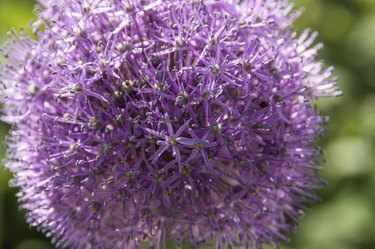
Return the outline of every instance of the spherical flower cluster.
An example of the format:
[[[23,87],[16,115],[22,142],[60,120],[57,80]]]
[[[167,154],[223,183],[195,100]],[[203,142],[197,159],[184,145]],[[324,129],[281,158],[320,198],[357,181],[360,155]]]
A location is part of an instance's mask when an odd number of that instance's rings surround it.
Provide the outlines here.
[[[307,30],[298,36],[293,30],[293,22],[299,14],[287,0],[56,0],[39,0],[38,22],[33,24],[34,38],[26,34],[10,33],[11,41],[3,51],[8,63],[1,66],[3,120],[13,126],[7,142],[8,158],[6,166],[14,175],[11,185],[19,188],[18,198],[27,213],[27,222],[40,229],[59,247],[80,248],[139,248],[145,243],[158,247],[171,238],[180,243],[185,237],[192,248],[211,241],[219,248],[228,247],[262,248],[264,244],[277,244],[279,240],[285,240],[297,224],[305,209],[317,199],[315,193],[323,184],[317,173],[321,151],[313,145],[323,132],[322,125],[325,121],[313,107],[313,100],[319,97],[339,95],[331,68],[325,69],[324,64],[315,57],[321,45],[312,46],[316,33]]]

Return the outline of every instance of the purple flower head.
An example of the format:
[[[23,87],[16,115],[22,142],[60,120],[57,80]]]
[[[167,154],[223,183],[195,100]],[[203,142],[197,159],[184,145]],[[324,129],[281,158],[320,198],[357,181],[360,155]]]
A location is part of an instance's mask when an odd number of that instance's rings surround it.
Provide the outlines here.
[[[19,188],[18,198],[27,213],[27,222],[43,231],[58,247],[138,249],[145,242],[158,247],[171,237],[179,243],[186,237],[192,248],[213,240],[217,248],[229,247],[261,248],[265,244],[277,245],[278,241],[287,239],[308,206],[317,200],[315,193],[323,184],[317,173],[321,151],[312,144],[323,134],[322,124],[326,121],[315,110],[312,103],[316,98],[340,95],[331,76],[332,68],[325,69],[324,64],[315,58],[321,44],[312,46],[316,33],[307,30],[297,36],[292,25],[299,14],[287,0],[204,0],[126,0],[60,0],[54,1],[40,0],[39,19],[33,26],[36,40],[25,34],[10,33],[11,41],[5,49],[7,64],[1,66],[3,120],[13,126],[8,139],[8,159],[5,166],[15,175],[10,185]]]

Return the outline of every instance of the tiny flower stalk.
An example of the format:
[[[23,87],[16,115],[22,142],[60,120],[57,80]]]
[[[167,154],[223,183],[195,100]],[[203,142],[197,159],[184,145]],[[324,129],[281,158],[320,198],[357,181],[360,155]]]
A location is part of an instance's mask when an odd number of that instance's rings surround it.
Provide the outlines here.
[[[158,0],[82,0],[39,0],[37,11],[39,20],[32,25],[35,39],[25,33],[10,32],[9,41],[2,49],[7,62],[0,66],[2,119],[13,127],[7,139],[8,155],[5,166],[15,175],[10,185],[19,189],[18,198],[31,226],[39,228],[59,248],[99,248],[136,249],[148,245],[154,248],[179,247],[183,244],[194,249],[211,242],[218,248],[246,248],[259,249],[268,244],[277,246],[282,239],[286,241],[306,209],[319,199],[316,194],[324,183],[317,172],[321,163],[321,150],[313,145],[325,133],[322,127],[327,121],[314,109],[314,100],[321,97],[340,96],[331,69],[315,58],[321,45],[313,45],[317,33],[306,30],[299,35],[293,29],[293,22],[300,14],[288,0],[224,0],[220,1]]]

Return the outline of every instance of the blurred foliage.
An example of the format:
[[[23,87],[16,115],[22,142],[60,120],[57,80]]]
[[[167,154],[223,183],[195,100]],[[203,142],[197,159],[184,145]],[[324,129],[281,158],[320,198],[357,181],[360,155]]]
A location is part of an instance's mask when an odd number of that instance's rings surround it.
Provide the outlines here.
[[[327,161],[320,174],[330,183],[321,193],[322,201],[309,210],[291,240],[280,247],[284,249],[375,249],[375,166],[375,108],[375,0],[295,0],[297,8],[304,6],[305,11],[296,24],[296,28],[301,32],[305,27],[309,27],[320,32],[317,42],[322,42],[326,45],[319,55],[329,64],[335,66],[335,72],[340,78],[339,84],[345,95],[339,98],[319,100],[317,104],[325,115],[330,116],[331,121],[327,128],[329,136],[321,140],[321,144],[325,148]],[[45,249],[52,248],[47,239],[33,229],[28,228],[24,219],[24,213],[19,211],[15,196],[16,190],[9,188],[7,183],[11,176],[9,172],[0,168],[0,248],[9,249]],[[0,0],[0,44],[6,40],[6,32],[13,27],[28,27],[29,22],[35,20],[32,10],[35,3],[30,0]],[[0,139],[2,142],[9,128],[3,124],[0,127]],[[0,158],[4,157],[4,146],[0,147]]]

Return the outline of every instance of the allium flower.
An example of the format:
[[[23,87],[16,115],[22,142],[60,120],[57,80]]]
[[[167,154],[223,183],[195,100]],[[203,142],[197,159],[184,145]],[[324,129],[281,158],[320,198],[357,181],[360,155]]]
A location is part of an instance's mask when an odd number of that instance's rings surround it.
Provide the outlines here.
[[[10,33],[11,41],[5,51],[8,64],[1,66],[3,120],[13,126],[8,139],[8,159],[5,166],[15,174],[10,185],[20,188],[18,198],[27,213],[27,222],[40,229],[59,247],[84,248],[138,248],[145,242],[158,247],[171,237],[179,242],[186,237],[192,248],[213,240],[217,248],[230,247],[261,248],[265,244],[277,244],[279,240],[285,240],[297,224],[305,209],[317,199],[315,193],[323,184],[317,173],[320,162],[320,150],[313,145],[323,132],[322,125],[326,120],[315,111],[312,101],[319,97],[340,95],[331,76],[332,68],[325,69],[323,63],[315,58],[321,45],[312,46],[316,34],[307,30],[300,35],[293,32],[293,22],[299,14],[287,0],[160,0],[156,1],[146,0],[40,0],[39,19],[33,26],[36,40],[25,34]]]

